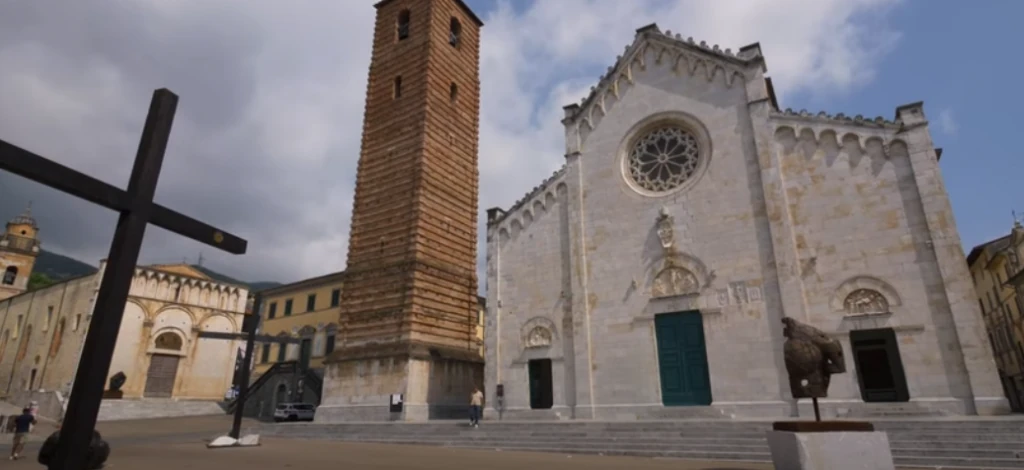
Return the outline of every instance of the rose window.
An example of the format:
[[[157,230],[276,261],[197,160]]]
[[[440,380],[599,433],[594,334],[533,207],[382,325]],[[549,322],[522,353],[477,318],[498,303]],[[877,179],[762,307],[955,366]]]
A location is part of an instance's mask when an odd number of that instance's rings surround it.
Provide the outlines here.
[[[642,189],[653,192],[665,192],[678,188],[697,172],[700,155],[697,139],[689,132],[677,127],[663,127],[646,134],[634,143],[628,156],[628,172],[633,181]]]

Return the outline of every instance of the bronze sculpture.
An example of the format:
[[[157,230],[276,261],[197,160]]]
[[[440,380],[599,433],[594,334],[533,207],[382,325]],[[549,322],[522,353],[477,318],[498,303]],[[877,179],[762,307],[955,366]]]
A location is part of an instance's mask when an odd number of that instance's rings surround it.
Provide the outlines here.
[[[817,329],[799,322],[792,318],[784,317],[782,321],[784,325],[783,335],[787,338],[784,344],[784,357],[793,399],[812,398],[816,421],[821,421],[817,398],[826,397],[831,375],[846,372],[845,360],[841,343]]]

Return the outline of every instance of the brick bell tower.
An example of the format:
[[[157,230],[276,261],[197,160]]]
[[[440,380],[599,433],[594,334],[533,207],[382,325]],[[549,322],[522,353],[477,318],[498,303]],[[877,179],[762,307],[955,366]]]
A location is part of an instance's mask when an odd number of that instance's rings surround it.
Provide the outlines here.
[[[482,22],[462,0],[383,0],[375,5],[377,11],[347,260],[336,349],[327,360],[322,401],[316,417],[319,421],[460,418],[467,413],[466,403],[474,387],[482,385],[483,362],[476,333],[477,299],[476,255],[477,241],[479,99],[479,41]],[[392,397],[401,394],[400,408]]]

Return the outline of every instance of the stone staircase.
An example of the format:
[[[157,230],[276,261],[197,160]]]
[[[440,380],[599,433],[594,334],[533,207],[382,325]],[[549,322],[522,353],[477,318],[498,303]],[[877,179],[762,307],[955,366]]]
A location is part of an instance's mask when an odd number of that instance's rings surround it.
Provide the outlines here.
[[[599,422],[589,421],[532,422],[486,421],[475,429],[462,422],[306,424],[264,424],[259,428],[263,436],[306,439],[323,439],[396,444],[428,445],[513,451],[547,452],[733,461],[770,462],[765,435],[772,425],[767,421],[697,420]],[[903,419],[875,420],[876,428],[888,433],[897,466],[952,469],[1024,469],[1024,420],[942,419],[925,420]]]
[[[110,421],[177,417],[215,415],[224,415],[224,409],[215,401],[195,401],[191,400],[151,399],[134,399],[104,400],[103,399],[97,421]]]

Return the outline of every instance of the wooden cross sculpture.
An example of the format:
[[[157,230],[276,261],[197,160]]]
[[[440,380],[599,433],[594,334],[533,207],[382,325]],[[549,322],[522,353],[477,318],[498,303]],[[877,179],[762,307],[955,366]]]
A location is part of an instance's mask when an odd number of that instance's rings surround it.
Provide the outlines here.
[[[0,145],[0,170],[4,170],[120,213],[95,303],[95,310],[84,343],[62,428],[57,453],[48,466],[48,470],[84,470],[88,450],[92,438],[106,380],[132,279],[147,225],[151,224],[233,254],[244,254],[248,245],[245,240],[157,204],[153,200],[179,97],[166,89],[159,89],[154,92],[128,185],[125,191],[1,140]]]

